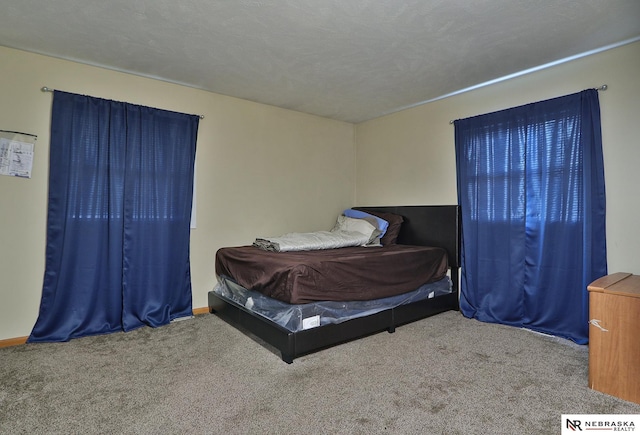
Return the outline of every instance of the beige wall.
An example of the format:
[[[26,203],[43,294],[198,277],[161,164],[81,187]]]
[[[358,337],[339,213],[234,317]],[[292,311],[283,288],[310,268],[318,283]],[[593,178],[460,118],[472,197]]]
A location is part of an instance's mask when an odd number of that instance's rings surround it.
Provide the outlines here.
[[[222,246],[248,244],[258,235],[278,235],[286,231],[306,231],[331,228],[340,209],[353,205],[355,180],[354,169],[354,128],[352,124],[339,122],[158,81],[0,47],[0,129],[26,132],[37,135],[33,173],[31,180],[0,175],[0,339],[28,336],[37,317],[41,294],[44,269],[48,175],[48,152],[52,94],[39,91],[42,86],[88,95],[205,116],[200,122],[197,149],[197,228],[192,231],[191,257],[194,307],[207,307],[207,293],[215,284],[214,253]]]
[[[502,82],[356,125],[357,153],[356,202],[360,205],[393,205],[457,203],[455,171],[454,128],[449,121],[555,97],[607,84],[609,89],[598,94],[600,98],[607,201],[607,235],[609,272],[623,271],[640,274],[640,228],[637,223],[640,210],[640,41]]]

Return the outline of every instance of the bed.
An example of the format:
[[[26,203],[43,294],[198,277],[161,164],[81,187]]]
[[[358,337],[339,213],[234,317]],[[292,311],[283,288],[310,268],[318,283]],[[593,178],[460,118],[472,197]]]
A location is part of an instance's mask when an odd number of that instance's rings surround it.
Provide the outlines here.
[[[286,363],[292,363],[296,357],[382,331],[395,332],[396,327],[446,311],[458,309],[460,224],[459,206],[454,205],[357,207],[353,209],[380,216],[401,216],[400,223],[394,222],[396,243],[383,243],[383,247],[347,247],[315,252],[269,252],[250,246],[223,248],[216,253],[216,272],[219,282],[208,294],[209,311],[277,353]],[[297,262],[295,280],[284,272],[266,281],[264,276],[273,269],[278,269],[283,258]],[[363,261],[385,271],[380,275],[359,273],[357,268]],[[416,251],[419,256],[417,260],[402,257],[406,251]],[[355,267],[345,272],[342,268],[353,262]]]

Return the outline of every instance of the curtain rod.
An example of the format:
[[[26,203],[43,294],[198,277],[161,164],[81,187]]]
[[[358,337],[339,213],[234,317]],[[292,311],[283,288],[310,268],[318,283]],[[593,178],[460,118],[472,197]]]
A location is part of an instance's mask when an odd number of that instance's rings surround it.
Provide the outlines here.
[[[606,91],[608,89],[608,85],[606,84],[604,84],[598,87],[592,88],[598,91]],[[451,120],[450,119],[449,124],[454,124],[455,120]]]
[[[53,92],[56,90],[51,88],[45,86],[44,85],[41,89],[42,92]],[[204,115],[197,115],[200,119],[204,119]]]

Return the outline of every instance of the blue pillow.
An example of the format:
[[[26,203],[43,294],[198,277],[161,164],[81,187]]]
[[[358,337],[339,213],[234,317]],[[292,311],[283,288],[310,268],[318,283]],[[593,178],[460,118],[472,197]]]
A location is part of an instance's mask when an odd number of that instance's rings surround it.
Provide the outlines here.
[[[385,220],[378,217],[362,211],[358,210],[350,209],[346,209],[348,210],[344,210],[343,215],[352,218],[370,218],[375,219],[378,223],[378,229],[382,232],[378,237],[382,238],[386,232],[389,225],[388,221]]]

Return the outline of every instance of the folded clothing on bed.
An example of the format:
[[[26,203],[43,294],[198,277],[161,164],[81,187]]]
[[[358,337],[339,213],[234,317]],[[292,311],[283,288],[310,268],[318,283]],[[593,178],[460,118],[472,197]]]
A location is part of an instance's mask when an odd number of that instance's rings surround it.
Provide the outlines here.
[[[253,246],[269,251],[279,252],[302,251],[333,249],[354,246],[380,246],[380,237],[383,231],[378,228],[379,222],[375,216],[356,218],[340,215],[332,231],[320,231],[301,233],[289,233],[276,237],[259,237],[254,241]]]
[[[351,247],[314,251],[270,252],[251,246],[220,248],[216,254],[215,268],[217,276],[227,276],[243,287],[291,304],[298,304],[319,301],[346,301],[378,299],[411,291],[427,283],[442,279],[446,275],[448,267],[446,251],[442,248],[404,245],[391,245],[379,248]]]
[[[252,246],[268,251],[281,252],[298,251],[305,251],[325,249],[333,249],[354,246],[364,246],[368,244],[370,240],[370,236],[356,231],[319,231],[307,233],[289,233],[278,237],[266,238],[256,238]]]

